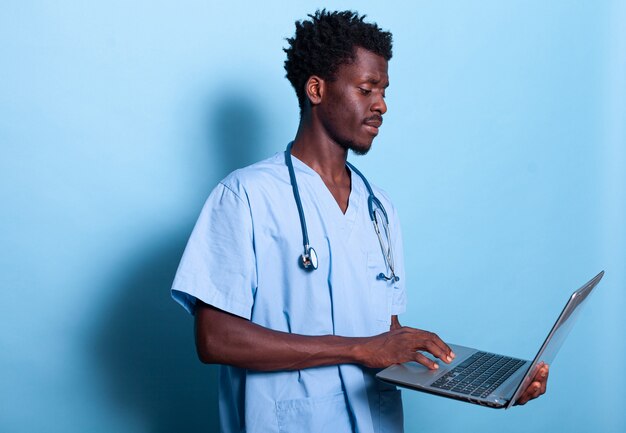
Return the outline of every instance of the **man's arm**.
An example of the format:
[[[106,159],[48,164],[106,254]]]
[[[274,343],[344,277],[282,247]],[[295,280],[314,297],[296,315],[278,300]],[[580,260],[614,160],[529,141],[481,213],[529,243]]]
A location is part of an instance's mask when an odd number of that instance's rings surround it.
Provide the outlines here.
[[[448,364],[455,357],[450,348],[434,333],[400,326],[396,316],[392,316],[391,331],[372,337],[343,337],[331,335],[319,336],[307,336],[276,331],[261,326],[208,305],[197,300],[195,317],[196,348],[200,359],[205,363],[225,364],[248,369],[262,371],[296,370],[313,367],[350,363],[375,368],[383,368],[396,363],[415,361],[433,369],[438,368],[437,364],[417,351],[427,351]]]

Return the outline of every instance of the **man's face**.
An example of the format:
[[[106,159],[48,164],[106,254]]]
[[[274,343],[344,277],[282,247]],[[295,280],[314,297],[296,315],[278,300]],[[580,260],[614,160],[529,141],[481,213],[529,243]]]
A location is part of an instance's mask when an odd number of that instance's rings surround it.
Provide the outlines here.
[[[388,110],[384,100],[385,90],[389,86],[388,71],[388,62],[382,57],[357,46],[355,59],[352,63],[341,65],[337,70],[334,81],[325,80],[324,96],[319,106],[319,114],[323,125],[330,137],[341,146],[346,149],[350,149],[359,154],[364,154],[368,152],[382,122],[382,115]]]

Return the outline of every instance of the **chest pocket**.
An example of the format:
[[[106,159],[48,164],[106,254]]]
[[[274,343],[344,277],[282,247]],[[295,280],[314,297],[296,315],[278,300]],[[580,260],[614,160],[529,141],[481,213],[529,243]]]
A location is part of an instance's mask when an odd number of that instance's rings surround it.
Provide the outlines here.
[[[393,283],[384,279],[379,279],[378,275],[386,270],[384,259],[380,251],[368,251],[367,256],[367,264],[366,273],[369,284],[369,293],[373,310],[373,316],[377,321],[381,328],[381,332],[388,332],[391,321],[391,310],[393,298]]]

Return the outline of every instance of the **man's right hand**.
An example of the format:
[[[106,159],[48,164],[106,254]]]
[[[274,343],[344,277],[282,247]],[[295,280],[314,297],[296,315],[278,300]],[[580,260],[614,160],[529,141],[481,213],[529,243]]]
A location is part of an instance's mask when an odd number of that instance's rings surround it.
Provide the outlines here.
[[[445,344],[435,333],[408,327],[400,327],[379,335],[368,338],[366,342],[358,348],[359,363],[371,368],[384,368],[392,365],[412,361],[418,362],[430,369],[435,369],[439,367],[437,363],[432,361],[418,351],[426,351],[445,362],[449,363],[454,359],[455,355],[447,344]]]

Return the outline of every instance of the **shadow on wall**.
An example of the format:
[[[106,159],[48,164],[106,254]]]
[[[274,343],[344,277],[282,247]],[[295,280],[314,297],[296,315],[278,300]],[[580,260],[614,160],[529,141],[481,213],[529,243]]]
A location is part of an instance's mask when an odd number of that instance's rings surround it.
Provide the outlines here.
[[[176,229],[159,231],[148,245],[137,245],[136,251],[146,251],[143,257],[132,256],[126,261],[136,264],[121,281],[105,282],[105,290],[112,293],[110,306],[98,321],[92,353],[101,369],[110,398],[121,412],[145,427],[146,431],[161,433],[169,432],[218,431],[218,407],[217,398],[218,366],[204,366],[196,357],[193,335],[193,319],[170,298],[170,288],[182,253],[193,224],[191,220]],[[201,176],[194,175],[189,178],[196,179],[205,174],[214,185],[229,172],[264,157],[260,112],[255,105],[241,96],[225,94],[222,98],[212,99],[207,114],[207,127],[201,125],[205,139],[201,146],[195,146],[189,157],[194,161],[201,155],[209,157],[204,168],[199,164],[189,164],[202,170]],[[189,212],[196,217],[200,210],[195,202]],[[211,167],[218,168],[211,173]]]

